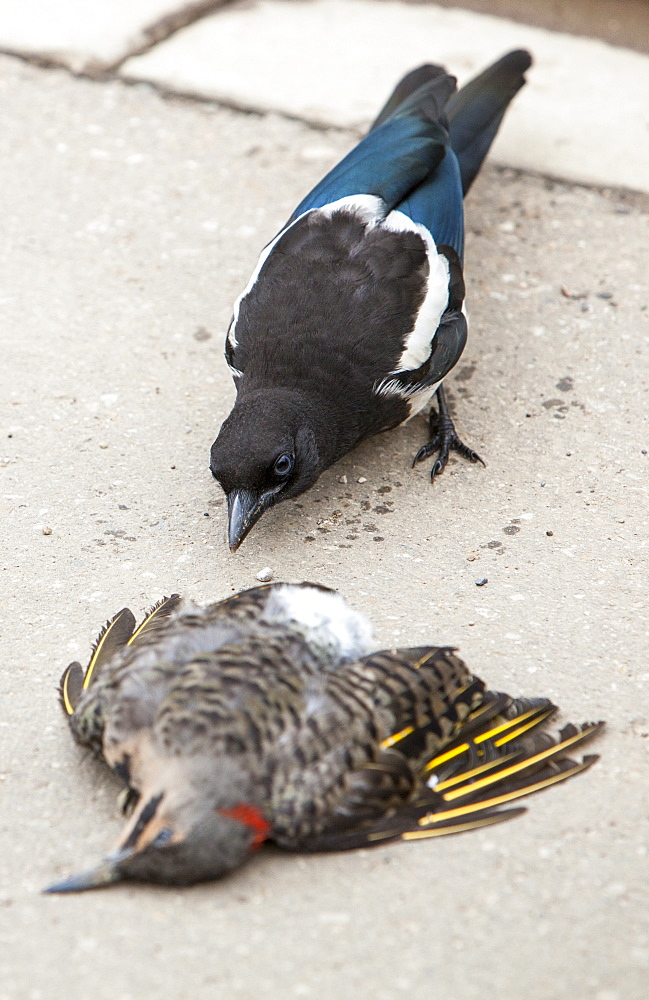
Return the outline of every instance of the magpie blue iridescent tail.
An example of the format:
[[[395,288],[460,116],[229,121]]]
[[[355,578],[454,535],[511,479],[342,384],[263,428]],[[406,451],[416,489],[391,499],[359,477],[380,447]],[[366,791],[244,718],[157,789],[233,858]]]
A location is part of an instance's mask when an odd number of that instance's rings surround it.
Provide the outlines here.
[[[235,304],[224,352],[238,391],[235,404],[212,447],[210,469],[228,496],[229,546],[234,552],[267,508],[309,489],[325,469],[366,438],[405,422],[437,396],[429,417],[430,437],[417,454],[413,464],[435,454],[431,480],[444,469],[451,449],[473,462],[483,461],[459,439],[448,411],[442,383],[461,356],[467,337],[463,267],[464,237],[463,200],[481,166],[509,104],[522,85],[532,59],[526,51],[510,52],[456,93],[456,80],[441,67],[427,64],[409,73],[398,85],[364,139],[304,197],[283,229],[264,249],[248,285]]]

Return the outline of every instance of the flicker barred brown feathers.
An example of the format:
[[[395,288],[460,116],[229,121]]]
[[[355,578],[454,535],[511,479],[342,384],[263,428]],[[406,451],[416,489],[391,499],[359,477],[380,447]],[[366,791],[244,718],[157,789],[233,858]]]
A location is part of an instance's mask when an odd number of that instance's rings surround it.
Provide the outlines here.
[[[61,681],[61,700],[76,740],[97,750],[125,784],[130,815],[116,851],[91,870],[50,886],[49,892],[79,891],[126,879],[185,885],[218,877],[242,863],[265,839],[291,850],[316,851],[349,849],[399,839],[429,838],[501,822],[525,811],[500,807],[587,769],[598,757],[574,761],[567,754],[599,731],[604,723],[567,724],[556,737],[542,727],[557,709],[547,698],[519,699],[487,690],[450,647],[422,647],[371,652],[370,624],[335,592],[315,584],[274,584],[254,588],[203,608],[174,595],[158,603],[136,630],[132,613],[125,608],[102,630],[85,672],[77,662],[68,666]]]

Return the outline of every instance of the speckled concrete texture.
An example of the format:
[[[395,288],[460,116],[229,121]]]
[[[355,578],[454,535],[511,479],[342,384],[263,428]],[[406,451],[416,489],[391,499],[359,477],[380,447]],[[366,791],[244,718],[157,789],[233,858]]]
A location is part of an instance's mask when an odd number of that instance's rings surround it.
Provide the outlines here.
[[[410,461],[426,433],[424,418],[365,444],[324,475],[314,490],[266,515],[234,557],[226,549],[224,500],[208,471],[209,447],[234,398],[221,347],[233,300],[249,276],[258,252],[309,187],[352,142],[341,132],[316,132],[296,122],[163,99],[149,88],[83,81],[0,57],[0,122],[5,152],[0,165],[2,561],[0,773],[0,1000],[191,998],[355,1000],[407,997],[645,1000],[649,960],[647,909],[647,559],[649,290],[646,277],[647,205],[642,198],[584,189],[488,166],[468,200],[467,273],[471,322],[469,346],[449,385],[459,431],[487,460],[486,470],[454,459],[434,487]],[[40,896],[42,886],[106,853],[120,831],[115,780],[71,742],[55,687],[67,662],[85,656],[101,623],[126,604],[138,613],[172,589],[206,601],[251,584],[266,565],[281,579],[313,579],[338,588],[371,617],[381,643],[452,642],[492,687],[553,697],[574,720],[605,717],[610,726],[597,745],[602,761],[586,775],[529,800],[529,813],[510,824],[460,837],[338,855],[299,857],[267,849],[228,880],[183,891],[129,886],[70,898]]]

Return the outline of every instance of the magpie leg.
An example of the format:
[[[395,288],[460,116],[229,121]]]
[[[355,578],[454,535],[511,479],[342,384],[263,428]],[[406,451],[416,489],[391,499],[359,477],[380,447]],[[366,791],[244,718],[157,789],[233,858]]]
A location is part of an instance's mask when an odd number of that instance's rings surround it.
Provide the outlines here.
[[[429,415],[430,440],[418,450],[413,461],[413,466],[436,452],[437,456],[431,471],[431,481],[444,470],[451,450],[455,451],[473,463],[479,462],[484,466],[484,462],[478,454],[463,443],[458,436],[448,409],[443,388],[440,384],[436,392],[438,407],[436,411],[433,407]]]

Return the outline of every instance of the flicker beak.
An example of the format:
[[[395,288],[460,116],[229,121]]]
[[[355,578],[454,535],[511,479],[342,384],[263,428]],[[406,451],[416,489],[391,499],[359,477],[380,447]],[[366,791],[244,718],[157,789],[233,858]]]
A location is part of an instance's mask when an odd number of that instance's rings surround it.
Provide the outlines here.
[[[242,489],[234,490],[227,494],[229,526],[228,533],[229,547],[232,552],[236,551],[249,532],[263,514],[273,503],[279,489],[275,488],[262,493],[252,489]]]
[[[77,892],[98,888],[120,881],[125,877],[121,866],[124,861],[133,855],[134,850],[121,850],[115,852],[104,859],[93,869],[69,877],[44,889],[43,892],[47,894]]]

